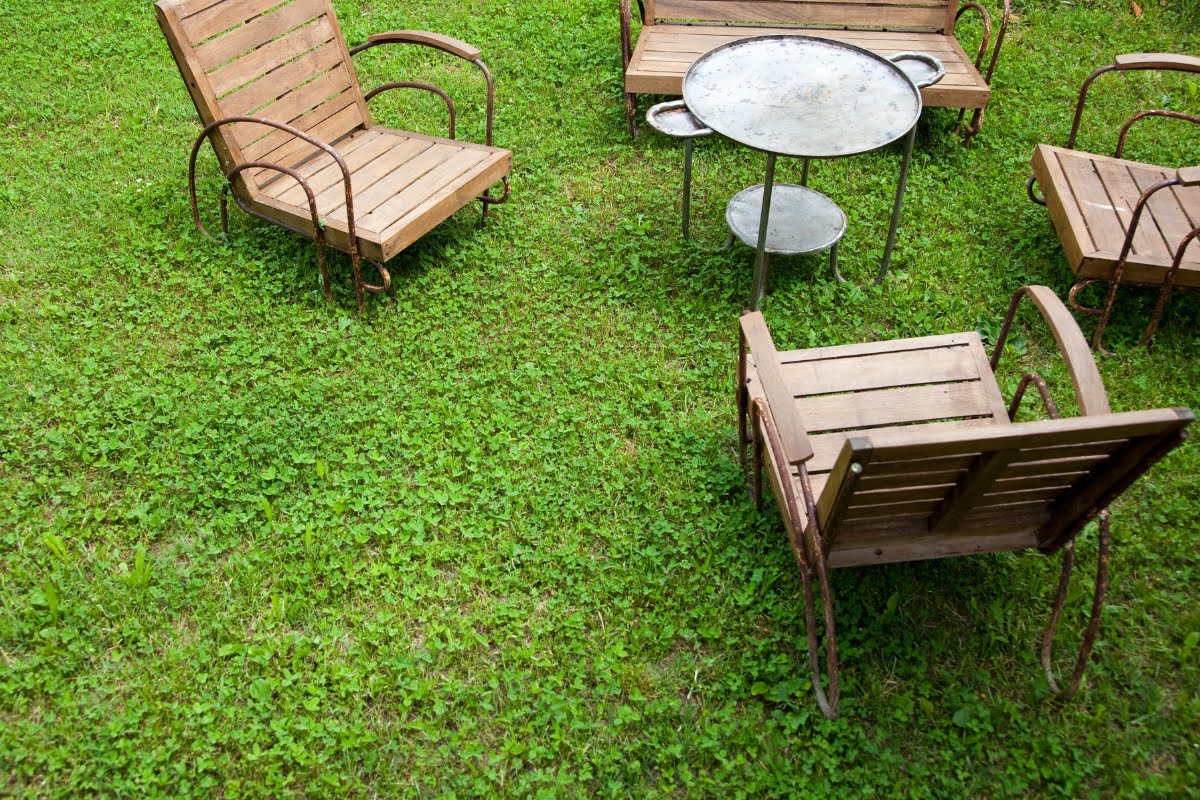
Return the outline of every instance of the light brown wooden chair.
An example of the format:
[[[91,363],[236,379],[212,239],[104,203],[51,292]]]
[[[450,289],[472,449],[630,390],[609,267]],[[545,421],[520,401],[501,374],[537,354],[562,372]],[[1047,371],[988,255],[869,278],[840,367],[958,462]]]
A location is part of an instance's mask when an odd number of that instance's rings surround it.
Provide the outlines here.
[[[1193,413],[1184,408],[1112,413],[1093,357],[1074,319],[1050,288],[1029,285],[1015,293],[990,360],[976,332],[778,352],[759,312],[741,317],[738,402],[743,463],[751,461],[751,492],[761,504],[761,472],[767,471],[802,578],[810,671],[818,704],[829,718],[837,715],[839,691],[835,626],[827,570],[834,568],[1033,548],[1048,554],[1063,551],[1062,577],[1040,655],[1051,687],[1064,700],[1075,693],[1096,636],[1107,577],[1109,531],[1107,505],[1184,438]],[[1073,382],[1080,416],[1061,419],[1043,379],[1026,374],[1006,407],[993,373],[1022,296],[1031,300],[1051,328]],[[1051,647],[1072,567],[1075,537],[1089,521],[1099,518],[1100,556],[1091,618],[1070,680],[1060,689],[1052,671]],[[1049,419],[1013,423],[1022,396],[1031,384],[1041,393]],[[820,676],[814,581],[821,591],[828,689]]]
[[[324,250],[327,244],[350,255],[359,310],[364,310],[364,291],[383,292],[390,288],[390,276],[383,264],[472,200],[482,199],[485,220],[488,206],[508,200],[512,153],[493,146],[494,82],[477,48],[443,35],[419,31],[399,31],[375,35],[353,50],[347,49],[330,0],[159,0],[156,6],[158,20],[205,128],[193,147],[188,173],[194,222],[202,231],[195,191],[195,160],[205,138],[211,141],[228,182],[221,198],[222,227],[227,229],[226,196],[230,189],[242,210],[316,240],[325,293],[332,296]],[[433,47],[477,65],[487,83],[486,141],[478,144],[454,140],[455,105],[439,87],[413,82],[387,83],[363,95],[350,56],[372,47],[395,42]],[[407,87],[435,93],[445,98],[450,116],[450,139],[382,128],[374,124],[366,102],[383,90]],[[380,284],[367,284],[361,274],[360,257],[372,261],[380,274]],[[491,197],[488,188],[503,180],[503,196]]]
[[[1047,207],[1071,267],[1079,280],[1070,291],[1070,301],[1076,310],[1099,318],[1093,336],[1093,346],[1103,351],[1103,333],[1111,315],[1117,291],[1121,283],[1160,287],[1159,299],[1139,345],[1150,342],[1172,288],[1200,288],[1200,244],[1192,244],[1200,233],[1200,166],[1166,167],[1122,159],[1127,136],[1134,123],[1147,118],[1173,118],[1200,125],[1200,117],[1167,109],[1141,110],[1129,118],[1121,128],[1113,158],[1074,149],[1089,89],[1098,76],[1115,71],[1149,70],[1200,73],[1200,57],[1151,53],[1117,56],[1113,63],[1091,72],[1081,88],[1066,148],[1038,145],[1032,159],[1033,174],[1027,187],[1030,199]],[[1082,306],[1077,293],[1093,283],[1108,283],[1108,291],[1102,308]],[[1033,190],[1035,181],[1044,198],[1039,198]]]

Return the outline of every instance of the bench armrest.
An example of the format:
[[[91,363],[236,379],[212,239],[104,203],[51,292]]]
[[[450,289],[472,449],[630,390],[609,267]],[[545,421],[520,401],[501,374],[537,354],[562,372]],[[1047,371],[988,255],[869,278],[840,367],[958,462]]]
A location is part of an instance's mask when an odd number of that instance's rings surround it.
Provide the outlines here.
[[[1017,290],[1013,296],[991,358],[991,367],[995,372],[1021,297],[1028,297],[1038,309],[1053,335],[1065,362],[1075,390],[1076,399],[1082,415],[1106,414],[1111,412],[1103,382],[1091,351],[1074,318],[1054,292],[1046,286],[1028,285]]]
[[[790,464],[800,464],[813,457],[814,452],[795,404],[795,400],[784,381],[777,353],[761,312],[750,312],[743,315],[740,320],[742,342],[752,358],[767,401],[767,406],[781,439],[786,459]],[[740,357],[745,359],[747,355],[745,348]],[[739,374],[746,375],[744,364]]]

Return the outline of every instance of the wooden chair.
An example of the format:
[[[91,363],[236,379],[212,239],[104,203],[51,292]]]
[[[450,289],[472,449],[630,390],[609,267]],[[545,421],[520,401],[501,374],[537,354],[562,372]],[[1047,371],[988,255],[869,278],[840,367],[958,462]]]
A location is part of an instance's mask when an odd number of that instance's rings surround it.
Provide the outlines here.
[[[350,254],[359,311],[364,308],[364,291],[383,292],[391,286],[384,263],[475,198],[482,200],[485,220],[488,206],[506,201],[512,153],[493,146],[494,83],[478,49],[450,37],[419,31],[399,31],[375,35],[348,51],[330,0],[298,0],[281,6],[281,0],[158,0],[157,17],[205,128],[193,146],[188,172],[193,219],[202,232],[195,191],[195,160],[205,138],[211,141],[228,182],[221,198],[222,227],[227,229],[226,196],[230,189],[244,211],[315,239],[325,294],[331,296],[325,244]],[[395,42],[433,47],[477,65],[487,83],[486,138],[484,145],[454,140],[455,105],[441,88],[414,82],[387,83],[363,95],[350,56],[372,47]],[[450,139],[376,127],[366,103],[377,94],[393,88],[414,88],[443,96],[450,114]],[[380,274],[380,285],[363,282],[359,257],[372,261]],[[490,197],[489,188],[503,180],[503,196]]]
[[[839,689],[835,628],[828,569],[1029,548],[1064,553],[1059,589],[1040,654],[1050,685],[1064,700],[1075,693],[1096,635],[1107,578],[1109,529],[1106,506],[1138,477],[1184,439],[1193,413],[1183,408],[1111,413],[1097,367],[1073,317],[1049,288],[1029,285],[1016,292],[989,361],[977,332],[777,352],[760,313],[746,313],[741,319],[738,402],[743,464],[752,450],[751,494],[761,503],[761,475],[765,467],[782,513],[803,586],[810,672],[818,704],[830,719],[837,716]],[[1026,374],[1006,408],[993,373],[1021,298],[1030,298],[1050,326],[1071,376],[1081,417],[1061,418],[1042,378]],[[1091,617],[1070,681],[1061,690],[1053,675],[1051,648],[1072,568],[1075,537],[1088,521],[1099,518],[1100,557]],[[1040,391],[1050,420],[1012,422],[1028,385]],[[820,677],[814,581],[821,591],[829,689]]]
[[[1129,128],[1142,119],[1161,116],[1200,124],[1200,117],[1175,111],[1158,109],[1139,111],[1127,120],[1119,132],[1114,157],[1110,158],[1074,149],[1089,88],[1099,76],[1112,71],[1155,70],[1200,73],[1200,57],[1166,54],[1118,55],[1113,64],[1096,69],[1084,82],[1078,97],[1072,128],[1065,148],[1042,144],[1034,152],[1028,190],[1031,201],[1047,206],[1071,267],[1079,280],[1070,290],[1070,302],[1077,311],[1099,317],[1092,344],[1103,351],[1103,332],[1110,318],[1118,287],[1123,283],[1160,287],[1158,301],[1139,346],[1150,342],[1170,292],[1175,287],[1200,288],[1200,245],[1191,246],[1200,233],[1200,166],[1176,169],[1122,159]],[[1101,309],[1082,306],[1077,293],[1093,283],[1108,283],[1108,293]],[[1045,199],[1037,197],[1032,188],[1036,181]]]

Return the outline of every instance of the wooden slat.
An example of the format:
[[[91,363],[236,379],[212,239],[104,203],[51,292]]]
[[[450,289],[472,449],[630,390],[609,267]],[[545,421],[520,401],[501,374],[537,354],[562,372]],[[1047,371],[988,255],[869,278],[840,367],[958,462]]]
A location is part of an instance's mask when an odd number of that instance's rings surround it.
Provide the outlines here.
[[[979,382],[965,382],[867,391],[850,394],[830,395],[797,399],[797,406],[808,430],[814,433],[852,428],[856,429],[905,423],[973,417],[991,416],[991,410]]]
[[[473,169],[486,158],[486,154],[471,150],[461,150],[453,154],[447,159],[423,174],[401,191],[373,210],[363,221],[364,226],[383,232],[409,214],[416,206],[432,197],[455,190],[466,183]]]
[[[818,24],[876,27],[900,27],[932,31],[941,30],[945,22],[945,3],[901,0],[850,0],[846,2],[791,2],[785,0],[755,0],[748,2],[733,0],[660,0],[655,11],[660,20],[668,19],[789,24]]]
[[[844,526],[856,521],[881,518],[892,518],[904,516],[923,517],[928,517],[937,505],[937,500],[930,499],[875,505],[852,505],[847,508],[842,519]]]
[[[1024,549],[1036,545],[1036,539],[1029,525],[1020,530],[989,534],[981,534],[970,537],[927,535],[885,536],[873,539],[844,530],[842,544],[829,555],[827,567],[834,568],[890,563]]]
[[[863,492],[870,492],[905,487],[917,487],[921,486],[936,487],[943,490],[957,483],[962,472],[959,468],[951,470],[925,471],[907,471],[886,475],[872,473],[861,480],[860,487]]]
[[[305,88],[302,84],[343,63],[341,50],[337,42],[332,41],[277,69],[255,82],[221,99],[220,105],[225,116],[233,116],[250,114],[288,92],[295,90],[303,93]]]
[[[317,140],[336,146],[336,142],[343,136],[350,132],[360,119],[358,108],[353,105],[347,107],[308,129],[307,133]],[[319,150],[303,140],[291,137],[284,144],[272,152],[263,154],[260,159],[288,166],[293,166],[314,155]]]
[[[355,93],[348,91],[343,91],[310,111],[290,120],[283,120],[293,127],[308,132],[323,141],[327,140],[316,134],[321,129],[329,139],[336,139],[359,125],[362,121],[356,112]],[[255,137],[252,143],[244,146],[243,151],[247,160],[256,160],[275,153],[295,138],[290,133],[277,129],[273,129],[266,137]],[[337,114],[343,114],[339,123],[333,124],[331,129],[322,128],[322,123],[326,123]],[[342,70],[336,70],[330,74],[331,81],[335,81]]]
[[[1195,187],[1171,187],[1154,193],[1148,203],[1148,209],[1151,213],[1155,224],[1168,244],[1168,251],[1172,256],[1185,235],[1200,225],[1200,190]],[[1140,193],[1146,191],[1161,179],[1150,170],[1130,169]],[[1194,240],[1185,256],[1185,261],[1200,262],[1200,245]]]
[[[1089,473],[1083,471],[1070,471],[1066,472],[1055,472],[1027,477],[1002,477],[995,482],[995,489],[1002,492],[1007,491],[1017,491],[1055,487],[1060,489],[1069,487]]]
[[[808,437],[814,449],[814,457],[808,463],[810,473],[826,472],[832,468],[848,438],[864,434],[856,431],[841,431],[832,433],[819,434]],[[977,427],[990,426],[1003,422],[984,418],[974,419],[927,423],[920,425],[921,429],[933,433],[942,430],[962,430]],[[903,464],[896,467],[900,472],[912,470],[929,471],[945,469],[965,468],[969,464],[966,456],[957,456],[950,459],[928,461],[918,465]],[[876,465],[872,471],[873,475],[888,474],[888,465]],[[892,429],[873,429],[869,435],[876,435],[882,431]]]
[[[997,476],[1001,474],[1014,455],[1013,451],[995,450],[983,454],[961,478],[954,488],[945,497],[931,516],[931,532],[942,533],[955,529],[974,508],[978,501],[992,486]]]
[[[371,212],[406,188],[429,168],[425,165],[413,166],[438,145],[417,139],[403,139],[392,143],[380,156],[366,164],[353,175],[356,224],[363,224]],[[324,215],[328,218],[345,219],[343,192],[336,183],[319,196]]]
[[[763,400],[774,424],[787,460],[793,464],[808,460],[813,454],[803,419],[796,409],[782,372],[782,366],[776,349],[763,317],[759,311],[743,314],[739,321],[742,341],[746,350],[745,362],[739,366],[739,375],[745,375],[748,391],[757,392],[760,388]],[[750,386],[756,383],[758,387]]]
[[[287,1],[285,0],[225,0],[201,11],[190,15],[182,20],[182,28],[193,45],[199,44],[213,36],[250,20]]]
[[[342,171],[328,154],[323,153],[304,165],[301,171],[306,173],[305,178],[316,197],[319,210],[323,216],[344,205],[345,192]],[[338,151],[351,174],[351,183],[356,198],[365,187],[361,179],[364,168],[378,161],[380,156],[394,150],[394,146],[386,137],[374,136],[355,147],[345,148],[338,147]],[[280,186],[267,190],[267,194],[285,203],[301,206],[307,202],[303,189],[293,181],[286,181]]]
[[[321,17],[285,35],[266,44],[250,53],[215,70],[209,74],[209,80],[215,94],[223,96],[235,89],[262,79],[268,73],[297,57],[333,40],[333,32],[327,18]]]
[[[448,216],[472,201],[512,170],[512,155],[507,151],[493,150],[469,172],[450,183],[445,184],[391,225],[381,234],[388,259],[406,247]]]
[[[297,0],[293,4],[257,18],[245,25],[197,47],[195,51],[198,61],[207,72],[256,49],[289,31],[326,14],[327,0]]]
[[[1007,478],[1029,478],[1041,476],[1062,474],[1064,471],[1089,470],[1109,457],[1105,455],[1089,456],[1039,461],[1031,461],[1011,464],[1003,476]]]
[[[336,103],[338,96],[347,95],[343,100],[352,102],[355,96],[348,91],[352,82],[350,76],[343,66],[338,67],[305,86],[303,91],[289,92],[274,102],[260,109],[255,116],[261,117],[291,125],[305,131],[350,103]],[[245,123],[240,123],[233,129],[247,156],[253,144],[266,137],[276,136],[282,141],[292,137],[290,133],[273,128]],[[333,101],[334,105],[328,114],[301,119],[318,107]]]
[[[356,200],[361,199],[361,209],[356,202],[356,224],[365,229],[379,233],[413,203],[415,197],[426,195],[434,190],[440,178],[448,172],[456,175],[462,168],[454,159],[462,151],[447,145],[435,145],[423,147],[425,143],[414,141],[408,146],[423,148],[412,158],[407,151],[405,157],[387,177],[387,181],[380,181],[362,191],[356,191]],[[339,220],[346,218],[343,208],[330,215]],[[476,159],[482,159],[482,153],[471,152]],[[431,181],[435,184],[434,188],[429,187]]]
[[[979,379],[977,364],[966,346],[960,345],[926,350],[919,359],[889,353],[864,355],[857,357],[788,363],[782,366],[783,378],[794,397],[936,383],[954,382]]]
[[[1092,243],[1092,249],[1119,252],[1124,240],[1124,232],[1114,212],[1113,204],[1092,162],[1069,151],[1060,151],[1057,155],[1074,203],[1086,226],[1086,234]]]
[[[326,187],[332,182],[341,183],[341,173],[332,157],[324,151],[317,151],[314,156],[297,165],[293,168],[308,182],[315,193]],[[338,142],[335,149],[350,166],[363,156],[357,152],[369,143],[381,139],[372,135],[367,131],[358,131],[357,135],[353,135]],[[276,173],[265,175],[258,183],[266,196],[277,197],[289,186],[296,186],[295,182],[289,177]],[[296,203],[307,203],[301,189]]]
[[[1112,210],[1119,221],[1121,230],[1127,233],[1130,229],[1133,212],[1141,193],[1127,165],[1113,162],[1095,162],[1095,169],[1112,201]],[[1163,258],[1170,258],[1166,244],[1149,214],[1144,214],[1133,234],[1133,253],[1139,256],[1157,256]]]

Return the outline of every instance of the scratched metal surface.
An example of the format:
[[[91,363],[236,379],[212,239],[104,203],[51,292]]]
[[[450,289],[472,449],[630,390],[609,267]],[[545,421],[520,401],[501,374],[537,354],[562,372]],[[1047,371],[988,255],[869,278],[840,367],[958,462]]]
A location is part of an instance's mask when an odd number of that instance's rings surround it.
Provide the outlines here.
[[[797,35],[769,35],[737,41],[714,49],[692,64],[683,81],[683,98],[691,113],[711,129],[746,146],[782,155],[819,158],[844,156],[871,151],[900,138],[918,121],[922,106],[919,91],[900,68],[874,53],[844,43]]]
[[[798,185],[776,183],[773,188],[767,239],[765,249],[767,253],[800,254],[818,252],[828,249],[842,238],[847,228],[847,218],[838,206],[819,192]],[[726,218],[731,231],[744,243],[752,247],[757,246],[764,186],[760,184],[741,191],[727,205]]]

